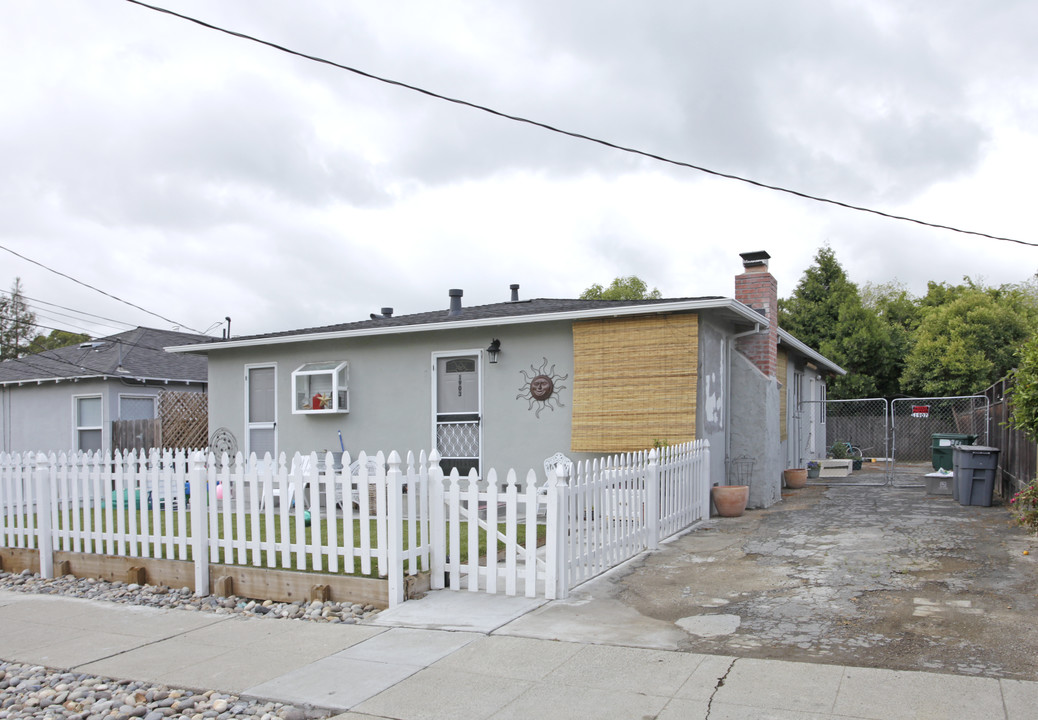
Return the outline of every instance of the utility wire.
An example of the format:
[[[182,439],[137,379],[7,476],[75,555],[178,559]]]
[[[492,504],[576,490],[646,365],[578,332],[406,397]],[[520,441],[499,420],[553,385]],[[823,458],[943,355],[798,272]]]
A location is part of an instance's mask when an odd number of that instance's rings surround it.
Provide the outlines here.
[[[23,300],[30,301],[34,303],[67,310],[75,314],[109,321],[132,328],[137,326],[136,324],[79,310],[58,304],[21,294],[20,296]],[[0,293],[13,297],[13,293],[9,291],[0,290]],[[114,327],[116,326],[106,325],[108,327]],[[97,324],[105,325],[102,322]],[[60,315],[63,313],[56,313]]]
[[[161,7],[136,0],[125,0],[130,3],[161,13],[167,14],[215,31],[260,44],[291,55],[344,70],[368,79],[399,87],[434,98],[484,112],[505,119],[534,126],[552,132],[598,144],[613,149],[727,179],[817,202],[855,211],[932,228],[1034,247],[1038,247],[1037,243],[939,224],[814,195],[681,161],[550,125],[546,123],[496,110],[473,102],[445,95],[400,81],[380,76],[317,56],[311,55],[240,32],[231,30]]]
[[[72,281],[82,286],[106,296],[119,302],[175,325],[178,325],[199,334],[203,334],[198,331],[182,323],[175,321],[153,312],[131,302],[127,301],[64,273],[25,256],[5,246],[0,245],[0,249],[55,274]]]

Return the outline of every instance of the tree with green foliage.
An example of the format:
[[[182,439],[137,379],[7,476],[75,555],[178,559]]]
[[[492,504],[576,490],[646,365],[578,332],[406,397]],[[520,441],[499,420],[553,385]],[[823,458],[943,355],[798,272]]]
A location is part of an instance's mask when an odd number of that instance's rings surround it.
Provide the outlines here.
[[[594,284],[580,294],[580,299],[589,300],[625,300],[658,299],[662,297],[660,292],[656,287],[649,291],[646,283],[636,276],[618,277],[614,279],[607,289],[598,284]]]
[[[90,340],[90,336],[86,334],[54,329],[47,335],[39,334],[33,340],[29,348],[29,353],[33,354],[64,347],[81,344]]]
[[[1038,322],[1038,299],[1030,286],[1006,285],[996,288],[985,288],[966,278],[966,284],[957,286],[930,282],[927,295],[920,300],[921,318],[913,346],[907,358],[901,380],[902,389],[905,393],[930,396],[966,395],[980,392],[1009,373],[1017,365],[1021,346],[1031,337]]]
[[[1014,427],[1023,431],[1032,441],[1038,441],[1038,336],[1033,336],[1021,348],[1018,367],[1011,373],[1011,388],[1009,392],[1009,399],[1012,409],[1010,421]]]
[[[879,319],[886,327],[889,344],[887,356],[889,360],[883,368],[876,368],[874,373],[878,395],[885,397],[892,397],[901,393],[900,378],[904,371],[906,359],[913,345],[916,331],[921,320],[921,311],[916,299],[903,284],[896,281],[877,285],[869,284],[862,290],[862,298],[864,305],[876,314]]]
[[[865,304],[856,285],[850,281],[831,248],[823,247],[816,254],[814,264],[807,269],[790,297],[779,301],[779,322],[780,326],[848,371],[848,375],[836,378],[829,384],[829,396],[835,399],[869,397],[894,393],[891,383],[896,382],[898,357],[894,351],[890,329],[875,309]]]
[[[24,299],[20,278],[16,278],[9,293],[5,294],[0,293],[0,360],[17,358],[29,353],[32,340],[36,337],[35,315],[29,308]]]

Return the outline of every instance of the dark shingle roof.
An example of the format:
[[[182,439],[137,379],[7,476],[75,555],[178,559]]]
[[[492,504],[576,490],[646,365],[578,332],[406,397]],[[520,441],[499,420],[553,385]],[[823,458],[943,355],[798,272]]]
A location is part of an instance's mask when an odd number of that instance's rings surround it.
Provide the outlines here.
[[[394,327],[402,327],[461,321],[490,321],[498,319],[538,315],[547,315],[614,307],[648,306],[689,301],[724,300],[720,295],[696,298],[673,298],[646,300],[619,300],[539,299],[463,307],[459,315],[450,315],[448,309],[346,323],[245,336],[235,336],[234,341],[256,340]],[[209,342],[222,342],[218,339],[209,339]]]
[[[202,382],[207,381],[207,361],[204,356],[168,353],[163,348],[167,346],[201,343],[211,339],[207,336],[148,328],[138,328],[79,345],[56,349],[0,363],[0,383],[56,379],[98,377],[102,376]]]

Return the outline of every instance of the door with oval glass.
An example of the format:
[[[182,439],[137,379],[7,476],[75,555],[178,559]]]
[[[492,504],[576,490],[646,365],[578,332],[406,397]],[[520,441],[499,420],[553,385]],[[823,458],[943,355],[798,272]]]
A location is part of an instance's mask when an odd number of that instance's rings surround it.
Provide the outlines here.
[[[441,457],[440,464],[446,474],[456,467],[463,477],[472,469],[481,474],[481,397],[480,356],[478,351],[467,353],[434,354],[435,383],[434,390],[434,444]]]

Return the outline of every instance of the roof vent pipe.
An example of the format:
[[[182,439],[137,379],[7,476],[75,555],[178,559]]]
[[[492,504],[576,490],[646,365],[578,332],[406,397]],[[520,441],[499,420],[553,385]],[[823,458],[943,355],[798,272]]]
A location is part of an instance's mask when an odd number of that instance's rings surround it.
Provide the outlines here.
[[[456,316],[461,314],[462,310],[461,299],[463,295],[463,289],[449,289],[450,304],[448,316]]]
[[[391,318],[393,314],[394,310],[392,307],[381,307],[381,313],[384,318]]]
[[[511,297],[510,302],[519,302],[519,296],[518,292],[520,285],[518,284],[511,284],[510,287],[511,293]]]

